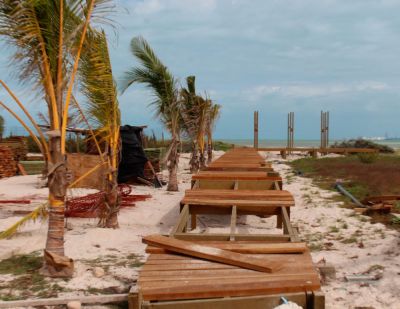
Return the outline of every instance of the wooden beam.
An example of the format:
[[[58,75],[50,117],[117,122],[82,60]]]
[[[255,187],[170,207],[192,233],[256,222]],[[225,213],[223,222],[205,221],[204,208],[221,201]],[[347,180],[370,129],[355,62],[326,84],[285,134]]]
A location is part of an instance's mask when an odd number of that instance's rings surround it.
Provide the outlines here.
[[[236,228],[237,214],[237,209],[235,205],[232,208],[231,218],[230,233],[230,241],[234,241],[235,239]]]
[[[239,309],[244,308],[259,309],[274,308],[278,306],[282,303],[281,296],[285,297],[287,300],[295,303],[304,308],[309,308],[306,295],[303,291],[298,293],[288,293],[258,296],[240,297],[229,297],[219,298],[173,301],[149,302],[147,301],[143,302],[142,309],[201,309],[205,308],[222,309],[230,308],[231,309]],[[324,309],[322,308],[312,307],[309,309]]]
[[[229,241],[230,237],[230,233],[215,233],[211,234],[197,233],[176,233],[173,238],[194,241],[198,240],[202,240]],[[268,234],[235,234],[235,241],[247,240],[256,241],[262,240],[260,241],[277,242],[290,242],[290,235]]]
[[[50,306],[66,304],[72,301],[78,301],[84,304],[98,304],[113,303],[126,302],[128,299],[128,294],[113,294],[109,295],[83,296],[52,298],[37,299],[33,299],[13,301],[0,301],[0,308],[14,308],[18,307],[39,306]]]
[[[291,225],[289,215],[287,210],[286,207],[282,207],[281,209],[282,213],[282,216],[284,231],[285,234],[289,234],[292,242],[299,242],[299,239],[297,233],[293,228]]]
[[[228,241],[203,241],[197,240],[196,242],[199,244],[205,245],[239,253],[248,254],[299,254],[308,251],[306,243],[295,243],[287,242],[281,243],[255,242],[252,241],[248,242],[242,242],[235,240],[234,242]],[[147,246],[146,253],[159,254],[166,254],[170,253],[169,251],[164,249],[152,246]]]
[[[189,209],[189,205],[184,205],[184,206],[180,213],[178,220],[176,224],[172,230],[170,234],[171,237],[174,237],[175,234],[183,232],[187,226],[188,220]]]
[[[234,252],[224,250],[207,246],[199,245],[193,242],[185,241],[159,235],[150,235],[143,238],[142,241],[147,244],[163,248],[173,252],[179,253],[195,257],[226,264],[248,269],[271,273],[280,269],[281,267],[280,263],[274,262],[266,262],[260,259]]]

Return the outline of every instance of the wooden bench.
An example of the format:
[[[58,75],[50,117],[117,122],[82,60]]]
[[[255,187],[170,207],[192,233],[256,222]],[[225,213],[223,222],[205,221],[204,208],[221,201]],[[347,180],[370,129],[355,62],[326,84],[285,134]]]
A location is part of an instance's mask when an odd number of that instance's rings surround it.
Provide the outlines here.
[[[129,295],[130,309],[147,308],[162,308],[167,309],[178,308],[211,308],[215,309],[230,308],[272,308],[281,304],[281,295],[305,308],[324,309],[324,297],[320,290],[320,282],[308,249],[301,243],[297,252],[287,252],[288,244],[268,244],[264,242],[242,243],[220,242],[220,246],[233,248],[240,246],[241,250],[252,252],[255,247],[258,251],[264,247],[268,250],[275,246],[274,253],[247,253],[246,256],[258,258],[263,261],[281,264],[280,269],[272,273],[261,272],[184,255],[163,252],[154,254],[154,247],[147,247],[147,252],[151,253],[139,274],[138,283],[139,289]],[[217,245],[214,241],[211,245]]]
[[[177,224],[182,228],[177,228],[175,232],[180,233],[184,232],[184,222],[191,218],[191,228],[195,230],[197,221],[196,216],[200,214],[231,214],[231,224],[235,224],[230,228],[234,229],[236,225],[236,215],[255,215],[267,217],[273,215],[277,215],[277,228],[284,228],[284,232],[289,232],[290,220],[290,208],[295,204],[294,199],[290,192],[279,190],[227,190],[205,189],[186,190],[185,196],[181,202],[181,215],[186,206],[188,212],[183,214]],[[293,236],[293,239],[297,239],[297,236]]]

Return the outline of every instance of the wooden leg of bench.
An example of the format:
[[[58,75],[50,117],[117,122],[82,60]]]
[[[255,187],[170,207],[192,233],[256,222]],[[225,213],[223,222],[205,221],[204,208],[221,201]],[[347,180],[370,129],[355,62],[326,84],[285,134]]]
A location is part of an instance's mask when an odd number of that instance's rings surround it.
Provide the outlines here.
[[[129,292],[128,297],[128,308],[131,309],[141,309],[141,301],[142,301],[140,293],[138,292],[138,288],[137,286],[133,286]]]
[[[314,291],[313,294],[313,309],[325,309],[325,296],[322,291]]]
[[[197,225],[197,223],[196,214],[191,214],[191,228],[192,230],[196,229]]]
[[[282,228],[282,214],[280,211],[277,215],[277,223],[276,227],[278,228]]]
[[[237,208],[238,207],[234,206],[232,208],[231,218],[230,235],[230,241],[235,241],[236,228],[237,214]]]

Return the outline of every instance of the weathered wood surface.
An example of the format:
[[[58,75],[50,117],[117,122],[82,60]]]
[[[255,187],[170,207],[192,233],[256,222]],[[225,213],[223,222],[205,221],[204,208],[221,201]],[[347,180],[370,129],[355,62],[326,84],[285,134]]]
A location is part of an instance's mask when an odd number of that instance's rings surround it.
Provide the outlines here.
[[[273,272],[281,268],[278,262],[270,263],[255,257],[251,257],[238,253],[204,245],[199,245],[193,242],[185,241],[159,235],[151,235],[143,238],[143,242],[147,244],[166,249],[170,251],[187,255],[194,257],[202,258],[218,262],[263,272]]]
[[[305,243],[274,243],[242,241],[235,241],[234,242],[220,241],[196,241],[196,243],[200,245],[204,245],[230,251],[246,254],[289,254],[302,253],[307,251],[307,247]],[[155,253],[159,254],[164,253],[172,253],[162,248],[151,246],[146,247],[146,253]]]
[[[172,254],[151,254],[140,273],[139,280],[142,295],[144,300],[160,300],[183,299],[206,298],[215,297],[260,295],[276,293],[282,293],[318,290],[320,286],[318,276],[312,264],[309,252],[307,251],[301,254],[266,254],[257,256],[269,263],[275,262],[281,264],[281,269],[273,273],[258,272],[229,265],[207,261],[200,259]],[[245,255],[251,259],[253,255]]]
[[[283,190],[226,190],[222,189],[218,190],[208,189],[191,189],[185,191],[185,197],[197,197],[219,199],[224,199],[228,198],[232,199],[249,200],[258,200],[256,201],[264,200],[268,200],[273,201],[278,200],[291,201],[294,205],[294,200],[293,196],[289,191]]]
[[[264,180],[278,181],[282,181],[282,178],[278,176],[269,176],[267,172],[247,172],[217,171],[202,171],[193,175],[192,178],[194,180],[200,180],[204,179],[215,180]]]
[[[290,207],[294,205],[293,201],[277,200],[263,200],[229,199],[219,199],[195,197],[184,197],[182,203],[190,205],[200,205],[220,207],[230,207],[234,205],[238,207],[254,207],[259,209],[261,207]]]
[[[274,308],[283,303],[281,297],[284,296],[287,300],[295,303],[303,308],[314,309],[325,309],[324,305],[320,306],[316,305],[316,304],[321,296],[310,292],[299,292],[297,293],[291,293],[256,296],[239,297],[219,298],[173,301],[152,302],[146,301],[144,302],[142,308],[145,309],[201,309],[205,308],[220,309],[240,309],[244,308],[259,309]]]
[[[37,299],[33,299],[13,301],[0,301],[0,308],[12,308],[34,306],[50,306],[66,304],[71,301],[79,301],[84,304],[100,304],[113,303],[126,302],[128,299],[128,294],[113,294],[109,295],[83,296],[52,298]]]

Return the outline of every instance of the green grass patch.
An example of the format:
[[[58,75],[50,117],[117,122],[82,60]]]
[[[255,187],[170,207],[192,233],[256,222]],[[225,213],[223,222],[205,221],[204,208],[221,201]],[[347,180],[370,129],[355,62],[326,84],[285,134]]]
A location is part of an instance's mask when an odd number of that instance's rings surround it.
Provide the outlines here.
[[[43,257],[41,256],[39,252],[35,252],[25,255],[19,255],[0,261],[0,274],[4,274],[19,275],[26,274],[26,273],[38,270],[42,265],[43,261]]]

